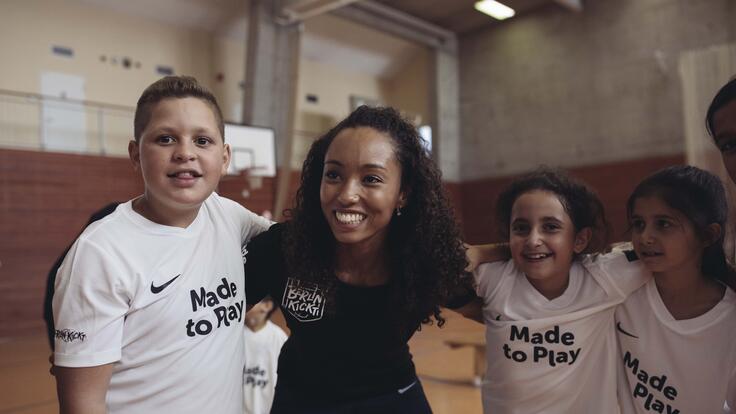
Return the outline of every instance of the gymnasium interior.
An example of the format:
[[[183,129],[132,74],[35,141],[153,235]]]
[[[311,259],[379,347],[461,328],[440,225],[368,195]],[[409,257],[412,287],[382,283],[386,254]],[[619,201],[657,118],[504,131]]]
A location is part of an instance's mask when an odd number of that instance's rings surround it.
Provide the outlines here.
[[[1,0],[0,5],[0,51],[5,55],[0,71],[0,414],[42,414],[58,412],[55,381],[49,373],[50,351],[42,314],[48,271],[65,248],[74,241],[92,213],[110,202],[130,200],[143,192],[143,184],[127,156],[136,102],[143,89],[162,75],[192,75],[215,94],[227,124],[244,133],[263,133],[265,145],[257,148],[245,140],[228,175],[222,179],[217,191],[254,212],[282,221],[298,187],[301,167],[310,144],[361,104],[393,106],[419,128],[439,169],[467,244],[502,241],[495,221],[494,200],[509,181],[542,165],[563,168],[592,187],[605,205],[613,242],[627,240],[626,198],[640,179],[668,165],[689,163],[723,176],[730,200],[735,192],[704,124],[706,109],[717,89],[736,74],[736,3],[732,0],[499,0],[513,12],[493,17],[480,11],[477,0]],[[484,327],[448,310],[446,326],[428,325],[413,335],[409,346],[434,413],[482,413],[480,388],[484,367]],[[273,320],[285,328],[283,315],[276,313]]]

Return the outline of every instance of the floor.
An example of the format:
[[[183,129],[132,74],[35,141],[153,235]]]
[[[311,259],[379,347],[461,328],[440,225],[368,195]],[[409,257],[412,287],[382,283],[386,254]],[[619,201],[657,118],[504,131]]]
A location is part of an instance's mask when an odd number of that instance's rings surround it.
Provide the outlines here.
[[[447,324],[441,329],[435,326],[426,326],[412,338],[410,345],[419,374],[434,413],[439,414],[461,413],[466,414],[481,414],[480,390],[472,384],[474,357],[472,348],[450,349],[443,341],[449,337],[476,336],[484,330],[481,325],[464,319],[456,314],[446,311]],[[0,338],[0,414],[45,414],[58,413],[58,406],[56,400],[55,383],[48,372],[49,365],[48,360],[50,353],[45,336],[40,336],[17,338]],[[282,317],[275,315],[275,323],[282,323]]]

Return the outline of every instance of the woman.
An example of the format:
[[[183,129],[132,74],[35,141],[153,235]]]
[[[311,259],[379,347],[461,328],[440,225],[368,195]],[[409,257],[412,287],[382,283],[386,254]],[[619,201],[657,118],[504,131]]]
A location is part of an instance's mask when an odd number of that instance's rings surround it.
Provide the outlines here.
[[[416,129],[391,108],[370,108],[363,105],[312,145],[303,166],[300,186],[290,221],[275,226],[249,243],[246,259],[246,291],[248,303],[255,303],[268,293],[277,299],[292,334],[281,351],[273,413],[309,412],[393,412],[420,413],[431,412],[415,371],[407,341],[423,323],[444,323],[439,306],[457,308],[469,304],[475,296],[471,276],[463,271],[466,261],[451,207],[442,188],[440,173],[424,148]]]

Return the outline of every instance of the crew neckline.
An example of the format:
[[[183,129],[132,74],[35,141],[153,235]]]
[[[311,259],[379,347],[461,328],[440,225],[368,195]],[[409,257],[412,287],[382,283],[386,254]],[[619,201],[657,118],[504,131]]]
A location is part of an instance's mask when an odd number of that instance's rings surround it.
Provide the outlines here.
[[[726,285],[724,295],[716,305],[703,314],[689,319],[678,320],[674,318],[664,303],[656,286],[656,281],[652,278],[645,287],[648,298],[656,317],[665,325],[676,332],[683,333],[691,333],[706,329],[713,324],[718,322],[722,318],[735,311],[734,306],[736,306],[736,294]]]
[[[139,198],[140,196],[121,205],[123,214],[136,225],[149,232],[157,234],[176,235],[185,237],[194,235],[201,228],[205,207],[205,203],[202,203],[195,219],[185,228],[174,226],[170,226],[157,223],[150,220],[133,209],[133,202]]]

